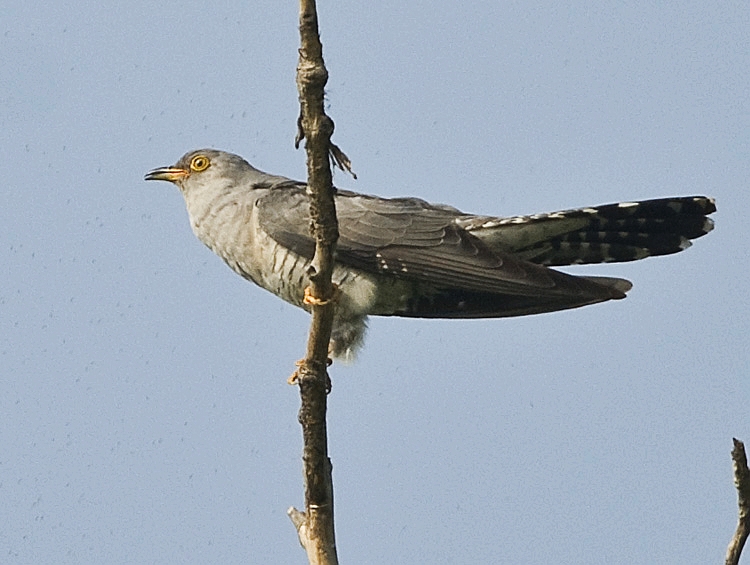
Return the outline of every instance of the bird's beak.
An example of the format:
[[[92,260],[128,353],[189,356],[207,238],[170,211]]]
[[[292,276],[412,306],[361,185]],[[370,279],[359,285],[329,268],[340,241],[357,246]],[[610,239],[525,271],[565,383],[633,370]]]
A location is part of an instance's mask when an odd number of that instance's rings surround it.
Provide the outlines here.
[[[188,177],[189,175],[189,171],[176,167],[163,167],[152,170],[145,175],[145,180],[162,180],[175,183]]]

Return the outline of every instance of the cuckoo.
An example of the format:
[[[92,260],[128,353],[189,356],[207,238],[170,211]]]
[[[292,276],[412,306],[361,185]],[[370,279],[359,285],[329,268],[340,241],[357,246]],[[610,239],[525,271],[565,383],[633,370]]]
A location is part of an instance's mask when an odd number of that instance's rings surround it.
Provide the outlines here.
[[[709,215],[716,210],[714,199],[702,196],[676,197],[613,204],[525,216],[503,217],[469,214],[449,206],[429,203],[417,198],[384,198],[337,189],[335,199],[340,235],[336,250],[333,280],[338,289],[331,348],[332,357],[351,359],[363,342],[369,315],[429,318],[494,318],[526,315],[569,309],[625,297],[632,283],[622,278],[571,275],[550,267],[628,261],[680,252],[714,228]],[[237,273],[295,306],[310,309],[305,297],[307,271],[316,247],[310,232],[309,207],[305,183],[259,171],[239,156],[214,149],[203,149],[187,153],[173,166],[151,170],[144,179],[170,181],[180,188],[186,203],[192,229],[197,237]]]

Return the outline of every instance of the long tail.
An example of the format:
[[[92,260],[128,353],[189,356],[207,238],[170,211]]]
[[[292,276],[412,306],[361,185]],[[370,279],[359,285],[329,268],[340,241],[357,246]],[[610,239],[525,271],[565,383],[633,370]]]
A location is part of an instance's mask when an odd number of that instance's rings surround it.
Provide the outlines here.
[[[504,218],[475,217],[466,220],[464,227],[488,244],[511,252],[522,259],[545,266],[557,266],[632,261],[647,257],[676,253],[690,247],[692,239],[699,238],[713,229],[713,222],[707,216],[716,211],[715,200],[702,196],[655,199],[637,202],[628,202],[542,214]]]

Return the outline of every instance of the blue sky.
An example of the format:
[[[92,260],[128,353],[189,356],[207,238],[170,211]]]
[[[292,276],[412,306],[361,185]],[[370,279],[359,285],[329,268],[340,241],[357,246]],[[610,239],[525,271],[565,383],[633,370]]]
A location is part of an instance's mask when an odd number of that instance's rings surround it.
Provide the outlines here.
[[[359,181],[337,173],[338,186],[386,196],[413,195],[480,213],[509,215],[671,195],[707,194],[718,199],[717,229],[683,254],[635,263],[578,268],[569,272],[626,277],[636,285],[627,300],[548,315],[493,321],[372,320],[366,347],[355,365],[333,365],[329,420],[339,554],[342,563],[720,563],[737,519],[729,456],[732,436],[750,441],[748,252],[745,228],[750,207],[749,10],[745,2],[630,4],[611,2],[381,2],[325,3],[319,6],[324,53],[329,70],[328,110],[336,123],[335,141],[351,156]],[[165,183],[145,183],[142,174],[203,146],[240,153],[262,170],[304,179],[304,152],[293,149],[298,104],[294,77],[298,44],[296,3],[254,3],[69,4],[14,3],[5,7],[0,28],[0,173],[0,262],[6,266],[0,296],[0,554],[6,563],[305,563],[286,509],[302,503],[298,391],[285,382],[304,350],[308,316],[234,275],[192,236],[180,192]]]

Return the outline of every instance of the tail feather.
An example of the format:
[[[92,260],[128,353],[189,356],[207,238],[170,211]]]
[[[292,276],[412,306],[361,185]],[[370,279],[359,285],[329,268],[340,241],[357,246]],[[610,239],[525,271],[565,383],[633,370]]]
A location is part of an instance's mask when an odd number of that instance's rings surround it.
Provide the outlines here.
[[[513,253],[523,260],[546,266],[557,266],[631,261],[651,256],[665,255],[680,252],[691,245],[691,240],[704,236],[713,229],[713,221],[706,217],[717,210],[713,198],[700,197],[680,197],[614,204],[528,216],[498,219],[478,218],[465,227],[490,246],[494,245]]]

